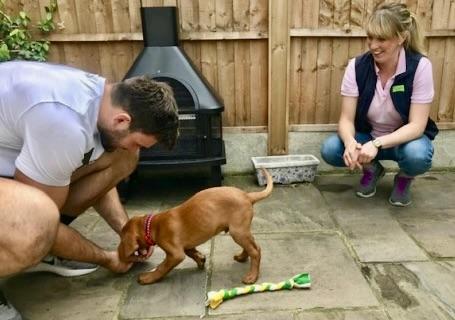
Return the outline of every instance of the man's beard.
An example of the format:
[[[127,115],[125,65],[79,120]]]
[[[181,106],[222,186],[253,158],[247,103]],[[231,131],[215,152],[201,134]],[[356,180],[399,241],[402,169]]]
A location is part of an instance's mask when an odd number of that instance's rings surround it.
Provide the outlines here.
[[[101,142],[102,145],[106,152],[112,152],[116,150],[119,146],[120,140],[125,137],[128,133],[127,129],[119,132],[115,131],[114,131],[98,126],[98,130]]]

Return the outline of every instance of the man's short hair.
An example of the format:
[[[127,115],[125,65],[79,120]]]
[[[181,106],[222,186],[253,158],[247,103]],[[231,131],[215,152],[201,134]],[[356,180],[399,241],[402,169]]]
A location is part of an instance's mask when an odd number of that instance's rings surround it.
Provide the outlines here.
[[[155,81],[148,76],[139,76],[124,80],[114,85],[111,96],[113,106],[119,106],[129,113],[132,119],[130,126],[130,131],[138,131],[147,134],[152,134],[159,140],[157,141],[170,149],[175,145],[178,135],[178,111],[177,104],[174,97],[172,88],[167,83]]]

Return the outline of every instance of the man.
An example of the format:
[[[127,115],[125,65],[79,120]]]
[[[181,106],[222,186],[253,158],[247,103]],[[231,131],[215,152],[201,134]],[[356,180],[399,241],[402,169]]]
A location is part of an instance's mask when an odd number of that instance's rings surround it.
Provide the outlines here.
[[[178,132],[177,106],[169,86],[146,77],[137,77],[108,85],[104,78],[66,66],[35,62],[15,61],[0,63],[0,165],[0,176],[16,180],[0,179],[0,277],[23,271],[38,263],[34,270],[54,272],[66,276],[73,276],[95,271],[98,264],[115,272],[126,272],[132,265],[120,261],[116,251],[105,251],[71,228],[56,219],[57,212],[64,213],[61,218],[66,224],[92,206],[116,232],[120,232],[128,217],[120,201],[116,188],[118,182],[130,175],[137,165],[140,147],[148,148],[159,142],[170,148],[175,144]],[[0,316],[10,314],[10,318],[20,317],[0,292]],[[56,257],[39,261],[48,253]],[[146,251],[138,261],[152,254]],[[85,262],[90,264],[78,264],[73,261]],[[72,263],[64,263],[65,259]]]

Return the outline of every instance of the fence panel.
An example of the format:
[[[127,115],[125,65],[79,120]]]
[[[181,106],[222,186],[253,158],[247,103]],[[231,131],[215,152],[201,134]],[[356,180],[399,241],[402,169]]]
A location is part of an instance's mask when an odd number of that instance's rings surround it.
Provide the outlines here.
[[[268,0],[58,0],[58,10],[56,17],[59,29],[49,36],[52,43],[49,61],[68,64],[103,75],[110,81],[118,81],[122,78],[142,48],[140,6],[178,6],[182,45],[194,63],[223,98],[225,103],[224,126],[268,126],[268,27],[269,21]],[[372,0],[294,0],[289,2],[289,31],[291,39],[289,49],[289,124],[295,125],[336,123],[340,112],[340,86],[347,60],[366,50],[363,26],[377,4],[392,1]],[[430,115],[445,127],[455,128],[455,58],[455,2],[450,0],[408,0],[404,1],[419,19],[425,33],[427,53],[433,65],[435,96]],[[27,11],[34,22],[43,16],[48,0],[5,0],[5,10],[10,13],[17,13],[21,10]]]

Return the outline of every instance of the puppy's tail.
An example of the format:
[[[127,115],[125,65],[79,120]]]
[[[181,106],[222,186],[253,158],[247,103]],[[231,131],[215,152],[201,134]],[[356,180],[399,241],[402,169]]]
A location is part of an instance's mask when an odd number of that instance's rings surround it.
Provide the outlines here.
[[[253,204],[258,201],[263,199],[269,196],[273,189],[273,181],[272,177],[268,171],[264,168],[261,168],[262,172],[263,172],[267,179],[267,185],[265,189],[259,192],[252,192],[247,194],[248,198],[250,199]]]

